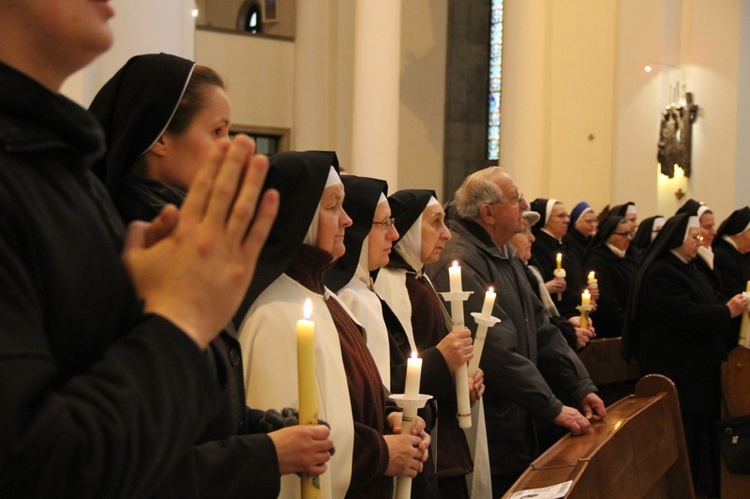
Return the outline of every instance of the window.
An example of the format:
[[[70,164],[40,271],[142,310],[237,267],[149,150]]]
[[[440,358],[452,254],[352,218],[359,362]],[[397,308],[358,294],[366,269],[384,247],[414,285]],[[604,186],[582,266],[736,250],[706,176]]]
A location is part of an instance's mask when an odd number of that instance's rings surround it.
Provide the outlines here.
[[[502,46],[503,24],[503,0],[492,0],[490,36],[489,79],[488,137],[487,160],[499,160],[499,155],[501,124],[501,111],[500,113],[502,78]]]
[[[255,1],[246,1],[240,8],[238,16],[238,30],[255,34],[262,32],[261,11],[260,5]]]

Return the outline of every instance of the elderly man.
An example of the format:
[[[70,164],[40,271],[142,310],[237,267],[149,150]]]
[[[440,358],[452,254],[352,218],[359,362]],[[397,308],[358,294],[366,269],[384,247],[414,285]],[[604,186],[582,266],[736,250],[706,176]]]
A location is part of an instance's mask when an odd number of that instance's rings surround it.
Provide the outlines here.
[[[586,371],[557,328],[551,325],[543,307],[530,288],[521,263],[506,243],[522,229],[522,213],[528,206],[510,176],[498,167],[490,167],[468,176],[455,195],[458,218],[452,223],[453,239],[447,243],[439,261],[426,268],[438,290],[447,290],[449,286],[448,268],[455,259],[462,264],[464,289],[474,291],[465,307],[468,328],[475,330],[476,326],[469,313],[481,310],[486,290],[493,285],[498,295],[491,315],[503,320],[489,329],[480,364],[485,373],[486,391],[484,395],[494,498],[507,490],[539,452],[536,429],[553,423],[568,429],[576,435],[584,433],[589,426],[589,419],[600,420],[606,415],[603,401],[594,393],[596,389]],[[583,414],[575,408],[564,405],[554,394],[550,384],[553,380],[556,388],[580,403]]]

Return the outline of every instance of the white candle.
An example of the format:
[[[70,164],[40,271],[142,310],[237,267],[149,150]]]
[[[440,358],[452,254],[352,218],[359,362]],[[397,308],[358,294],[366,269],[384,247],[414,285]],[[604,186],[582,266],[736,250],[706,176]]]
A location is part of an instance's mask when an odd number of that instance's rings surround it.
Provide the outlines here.
[[[496,293],[494,291],[493,287],[490,287],[486,293],[484,303],[482,308],[481,315],[484,318],[490,318],[494,305],[496,297]]]
[[[462,292],[461,271],[461,267],[459,266],[457,261],[453,261],[453,265],[449,268],[450,292],[453,293],[458,292]]]
[[[417,352],[412,352],[411,357],[407,361],[407,369],[405,385],[405,392],[404,397],[407,399],[413,398],[418,398],[419,394],[422,364],[422,359],[417,356]]]
[[[586,289],[582,294],[581,305],[584,306],[589,306],[590,302],[591,296],[588,289]]]
[[[317,424],[318,420],[317,413],[317,392],[315,346],[314,337],[315,323],[309,319],[312,311],[311,299],[306,299],[304,305],[304,319],[299,320],[296,325],[297,333],[297,360],[298,374],[299,420],[300,424]]]
[[[561,253],[557,253],[556,258],[556,268],[558,271],[562,269],[562,255]]]
[[[588,283],[590,284],[594,281],[596,280],[594,271],[590,271],[588,275]]]

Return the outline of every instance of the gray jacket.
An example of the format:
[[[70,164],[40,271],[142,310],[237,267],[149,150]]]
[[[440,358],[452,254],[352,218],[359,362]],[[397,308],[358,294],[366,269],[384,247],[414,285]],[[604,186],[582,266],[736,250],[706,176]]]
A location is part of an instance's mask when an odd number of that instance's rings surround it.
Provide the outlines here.
[[[541,303],[530,288],[521,263],[509,246],[497,247],[483,228],[468,219],[453,220],[451,227],[453,237],[447,244],[439,261],[426,267],[438,291],[448,290],[449,286],[448,268],[455,259],[461,264],[463,289],[474,292],[465,304],[465,324],[475,333],[477,327],[470,312],[480,312],[488,287],[493,286],[497,295],[492,315],[502,320],[488,331],[480,365],[484,372],[486,389],[484,400],[492,474],[511,473],[524,469],[538,454],[535,425],[549,425],[561,411],[563,404],[552,392],[563,393],[576,401],[596,390],[585,368],[566,342],[560,330],[551,324]]]

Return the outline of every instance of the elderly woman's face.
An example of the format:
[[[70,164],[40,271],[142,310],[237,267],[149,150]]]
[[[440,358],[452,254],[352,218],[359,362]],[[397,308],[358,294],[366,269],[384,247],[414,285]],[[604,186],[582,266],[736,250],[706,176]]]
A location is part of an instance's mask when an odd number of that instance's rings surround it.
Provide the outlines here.
[[[705,212],[700,218],[700,232],[703,238],[702,245],[710,248],[715,237],[717,233],[715,226],[715,219],[714,214],[710,212]]]
[[[702,237],[700,233],[700,228],[696,227],[690,227],[687,237],[683,244],[675,249],[676,252],[682,256],[685,260],[690,261],[696,257],[699,246],[701,245]]]
[[[567,233],[570,217],[562,203],[555,203],[552,210],[548,221],[545,227],[555,238],[560,239]]]
[[[399,235],[395,225],[392,225],[391,212],[388,202],[385,201],[378,204],[373,217],[373,224],[368,236],[368,270],[372,271],[382,267],[388,264],[392,246],[394,240],[398,239]]]
[[[595,214],[591,212],[586,212],[576,221],[575,228],[585,236],[593,237],[596,233],[598,223]]]
[[[509,242],[515,249],[517,257],[526,263],[530,260],[532,244],[534,242],[535,238],[528,223],[524,219],[522,223],[523,227],[523,231],[514,235]]]
[[[421,251],[422,263],[427,264],[432,263],[438,260],[447,241],[451,239],[451,234],[444,222],[445,215],[442,207],[438,204],[434,204],[427,207],[422,214],[422,244]]]
[[[626,220],[622,220],[617,226],[610,236],[608,237],[607,242],[622,251],[626,251],[636,233],[632,229],[631,223]]]
[[[343,209],[344,191],[343,184],[337,184],[324,189],[320,202],[320,210],[319,214],[317,238],[315,246],[320,249],[330,254],[336,259],[340,257],[345,253],[344,238],[346,227],[351,226],[352,221]]]

